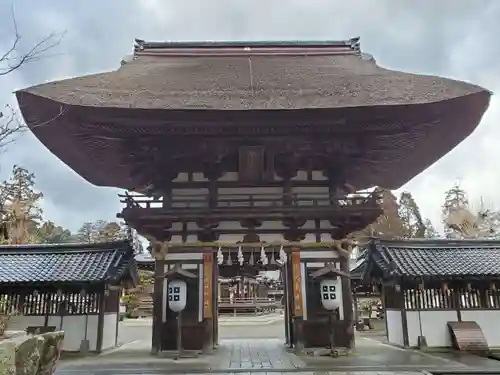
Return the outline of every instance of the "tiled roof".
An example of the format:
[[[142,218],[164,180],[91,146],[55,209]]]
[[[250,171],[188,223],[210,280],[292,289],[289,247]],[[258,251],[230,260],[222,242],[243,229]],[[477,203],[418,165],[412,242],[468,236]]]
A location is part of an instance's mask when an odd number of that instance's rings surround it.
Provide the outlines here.
[[[355,263],[350,269],[351,279],[361,279],[364,273],[366,266],[366,261],[368,253],[367,249],[362,249],[364,250],[359,250],[357,258]]]
[[[0,246],[0,284],[11,283],[80,283],[117,282],[128,273],[134,279],[137,273],[133,248],[128,241],[87,244],[26,245]]]
[[[154,264],[155,260],[150,254],[151,253],[140,253],[135,256],[135,261],[138,263],[149,263]]]
[[[380,240],[372,243],[369,250],[364,278],[369,277],[368,273],[372,273],[373,265],[386,275],[392,275],[404,277],[438,277],[443,278],[485,276],[500,277],[500,241],[490,241],[468,240],[459,241],[439,240],[428,240],[384,241]]]

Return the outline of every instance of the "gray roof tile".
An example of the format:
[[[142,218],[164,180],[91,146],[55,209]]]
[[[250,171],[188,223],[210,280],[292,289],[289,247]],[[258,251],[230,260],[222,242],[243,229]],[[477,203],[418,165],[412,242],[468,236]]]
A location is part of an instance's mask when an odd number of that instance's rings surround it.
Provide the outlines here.
[[[371,245],[367,262],[374,262],[383,273],[388,274],[405,277],[457,277],[500,276],[500,241],[482,241],[416,240],[411,240],[399,241],[376,241]],[[369,270],[370,266],[365,268]]]
[[[118,280],[127,272],[136,273],[136,268],[133,248],[128,241],[88,244],[27,245],[11,246],[0,246],[0,283],[92,283]]]

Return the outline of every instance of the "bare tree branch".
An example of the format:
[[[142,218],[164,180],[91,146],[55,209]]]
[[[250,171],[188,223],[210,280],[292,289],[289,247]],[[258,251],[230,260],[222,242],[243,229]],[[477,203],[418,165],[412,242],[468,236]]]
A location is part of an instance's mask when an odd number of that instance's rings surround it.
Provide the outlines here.
[[[1,149],[10,143],[14,142],[14,136],[23,132],[26,130],[26,126],[18,117],[16,112],[10,105],[6,105],[5,108],[8,113],[7,115],[0,111],[0,149]]]
[[[19,32],[18,27],[13,8],[12,9],[12,17],[14,36],[11,46],[4,52],[0,54],[0,77],[7,75],[27,64],[37,61],[46,56],[47,51],[57,46],[61,41],[65,33],[56,34],[52,33],[48,35],[25,52],[21,50],[20,46],[22,38]],[[3,113],[0,109],[0,150],[10,143],[14,141],[16,136],[21,134],[26,130],[26,126],[13,107],[7,104]],[[63,114],[63,108],[61,107],[60,113],[53,118],[35,125],[40,126],[50,122],[56,118]]]
[[[0,58],[0,76],[6,75],[18,69],[24,65],[39,60],[49,50],[53,48],[59,44],[66,33],[51,33],[45,37],[26,52],[19,51],[19,45],[22,38],[19,32],[13,8],[12,10],[12,16],[14,32],[14,39],[11,46]]]

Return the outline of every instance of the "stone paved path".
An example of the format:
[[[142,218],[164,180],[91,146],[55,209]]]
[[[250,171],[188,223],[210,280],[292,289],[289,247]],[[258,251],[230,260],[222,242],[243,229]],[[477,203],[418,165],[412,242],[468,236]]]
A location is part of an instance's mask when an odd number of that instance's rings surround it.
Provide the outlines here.
[[[274,372],[258,371],[256,372],[214,372],[209,374],[226,375],[305,375],[429,375],[428,373],[407,371],[396,372],[390,371],[339,371],[317,372]],[[178,375],[200,375],[204,373],[190,372],[177,373],[166,371],[163,369],[146,369],[144,370],[121,370],[118,372],[109,372],[109,370],[100,370],[97,372],[65,372],[64,375],[163,375],[167,374]],[[58,372],[56,375],[63,374]]]
[[[288,371],[303,368],[306,364],[296,356],[287,352],[283,340],[277,339],[232,339],[230,340],[222,340],[221,344],[216,356],[210,365],[213,370],[230,370],[235,369],[258,370],[267,369],[276,371],[281,370]]]
[[[427,354],[414,350],[407,350],[393,347],[368,338],[358,337],[356,350],[347,357],[330,358],[303,356],[298,357],[288,352],[280,339],[239,339],[223,340],[219,349],[215,355],[194,359],[176,360],[146,356],[121,355],[90,358],[64,366],[57,371],[55,375],[122,375],[199,374],[212,374],[279,375],[283,374],[314,375],[353,375],[357,374],[372,375],[403,375],[429,374],[436,370],[457,373],[475,373],[486,368],[485,364],[487,359],[476,357],[459,357],[447,358],[443,356]],[[474,359],[471,363],[464,362],[464,358]]]
[[[149,356],[150,339],[141,339],[124,346],[114,352],[77,361],[63,363],[55,375],[125,375],[196,374],[231,374],[280,375],[284,374],[311,375],[395,375],[402,374],[409,375],[424,374],[438,370],[456,373],[474,373],[480,369],[496,370],[500,375],[500,362],[474,356],[460,355],[428,354],[413,350],[408,350],[394,347],[370,337],[356,336],[356,349],[348,357],[330,358],[303,356],[299,357],[289,352],[283,344],[284,338],[270,326],[252,327],[228,328],[232,333],[221,340],[221,344],[215,354],[192,359],[175,360]]]

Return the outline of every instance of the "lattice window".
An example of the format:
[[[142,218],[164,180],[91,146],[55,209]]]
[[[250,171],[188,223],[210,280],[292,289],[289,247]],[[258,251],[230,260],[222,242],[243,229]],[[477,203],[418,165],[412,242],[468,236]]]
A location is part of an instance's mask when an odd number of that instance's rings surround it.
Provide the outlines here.
[[[34,292],[26,293],[19,292],[15,293],[0,293],[0,301],[5,302],[6,310],[12,313],[18,313],[25,316],[65,315],[76,315],[97,314],[99,311],[99,306],[100,294],[95,292],[81,293],[72,293],[64,292],[60,293],[44,292]]]

